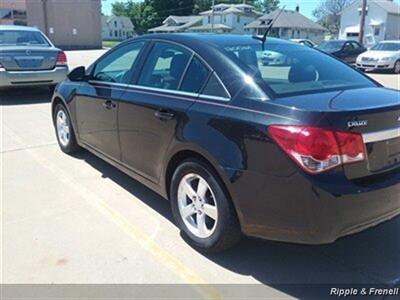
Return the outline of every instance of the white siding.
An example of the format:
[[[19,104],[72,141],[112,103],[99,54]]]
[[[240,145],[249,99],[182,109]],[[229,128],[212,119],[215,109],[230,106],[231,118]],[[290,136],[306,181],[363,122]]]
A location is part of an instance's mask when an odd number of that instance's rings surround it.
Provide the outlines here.
[[[388,30],[392,31],[393,25],[388,22],[388,13],[380,6],[373,2],[368,2],[368,12],[365,21],[365,29],[364,27],[366,41],[363,41],[368,44],[372,44],[380,41],[385,39],[386,31]],[[359,26],[361,17],[358,8],[361,7],[361,1],[359,0],[349,6],[343,13],[341,17],[341,25],[339,35],[339,39],[357,40],[359,38],[357,36],[349,37],[347,31],[346,33],[346,28],[358,28],[359,32]],[[375,35],[375,28],[379,28],[379,35]],[[372,26],[372,24],[379,24],[383,24],[380,26]]]
[[[388,16],[387,22],[387,26],[384,38],[388,40],[399,40],[400,38],[400,15],[396,15],[390,14]]]

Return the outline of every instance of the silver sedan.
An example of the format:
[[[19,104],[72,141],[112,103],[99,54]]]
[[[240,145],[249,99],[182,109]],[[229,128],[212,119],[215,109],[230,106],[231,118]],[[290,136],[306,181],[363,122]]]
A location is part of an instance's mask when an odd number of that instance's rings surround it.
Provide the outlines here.
[[[51,42],[42,32],[35,28],[20,26],[12,26],[0,25],[0,87],[33,86],[46,86],[53,87],[58,83],[66,79],[68,72],[67,58],[64,52],[54,46]]]

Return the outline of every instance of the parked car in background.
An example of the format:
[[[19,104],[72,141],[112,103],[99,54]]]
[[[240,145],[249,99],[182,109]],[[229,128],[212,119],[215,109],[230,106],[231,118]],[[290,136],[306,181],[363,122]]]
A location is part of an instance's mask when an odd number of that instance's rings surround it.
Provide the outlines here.
[[[391,70],[398,75],[400,72],[400,40],[395,40],[393,41],[384,41],[380,42],[367,51],[358,56],[356,63],[357,68],[368,71],[377,70]]]
[[[52,101],[52,113],[56,136],[61,150],[70,155],[83,147],[135,178],[170,201],[174,218],[186,239],[195,247],[203,251],[221,251],[235,244],[242,234],[276,240],[311,244],[330,243],[342,236],[357,232],[394,217],[400,213],[400,138],[399,125],[400,105],[397,91],[385,89],[368,77],[336,59],[316,50],[286,41],[270,38],[264,44],[250,36],[237,35],[155,34],[129,40],[110,50],[87,69],[80,67],[71,72],[68,80],[57,86]],[[288,58],[286,66],[263,67],[260,60],[265,49]]]
[[[311,48],[313,48],[317,46],[315,43],[308,39],[291,39],[291,41],[298,43],[302,45],[307,46]]]
[[[283,65],[286,63],[286,56],[285,56],[278,52],[266,50],[262,52],[261,57],[261,61],[262,65],[266,66]]]
[[[48,38],[38,29],[24,26],[0,25],[0,87],[33,86],[48,86],[52,88],[58,83],[66,79],[68,72],[67,59],[65,53],[54,46]]]
[[[335,56],[349,64],[355,64],[358,56],[368,50],[364,46],[359,43],[355,41],[339,40],[333,40],[329,41],[325,41],[318,45],[316,48],[330,54]]]

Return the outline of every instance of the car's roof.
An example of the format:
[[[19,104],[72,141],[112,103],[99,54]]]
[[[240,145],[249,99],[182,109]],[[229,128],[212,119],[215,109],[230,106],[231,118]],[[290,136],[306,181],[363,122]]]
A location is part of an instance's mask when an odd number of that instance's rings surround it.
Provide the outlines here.
[[[250,35],[225,34],[195,33],[162,33],[160,34],[150,34],[142,36],[143,38],[148,39],[160,39],[186,43],[193,41],[202,42],[212,44],[219,46],[224,45],[247,44],[256,44],[261,42]],[[274,44],[279,43],[291,43],[290,41],[269,37],[268,36],[267,41]]]
[[[38,31],[40,30],[34,27],[23,26],[11,25],[0,25],[0,30],[14,30],[21,31]]]

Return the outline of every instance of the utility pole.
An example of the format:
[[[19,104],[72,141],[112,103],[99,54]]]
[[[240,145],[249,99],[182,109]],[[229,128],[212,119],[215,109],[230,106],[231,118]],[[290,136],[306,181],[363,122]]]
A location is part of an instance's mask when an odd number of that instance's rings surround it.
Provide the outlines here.
[[[362,3],[361,12],[360,29],[358,42],[362,44],[364,40],[364,33],[365,21],[367,5],[367,0],[363,0]]]
[[[44,32],[47,37],[49,35],[48,28],[48,23],[47,6],[47,0],[40,0],[42,1],[42,5],[44,17]]]
[[[215,0],[212,1],[212,5],[211,20],[211,32],[215,31],[214,30],[214,12]]]

